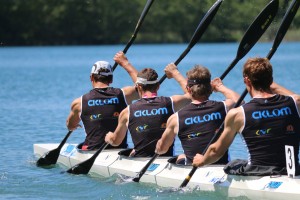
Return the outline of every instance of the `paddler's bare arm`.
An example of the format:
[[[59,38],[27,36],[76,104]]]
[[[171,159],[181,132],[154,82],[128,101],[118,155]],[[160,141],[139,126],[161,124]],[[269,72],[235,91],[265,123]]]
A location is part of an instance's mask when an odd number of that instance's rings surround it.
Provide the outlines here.
[[[79,125],[80,119],[80,115],[79,117],[81,110],[81,97],[74,100],[71,105],[71,110],[68,117],[66,121],[66,125],[68,129],[72,131],[79,127],[82,127]]]
[[[239,107],[240,108],[235,108],[229,111],[225,119],[225,123],[224,130],[221,135],[219,139],[214,143],[210,145],[208,149],[204,155],[198,154],[194,157],[193,164],[193,166],[199,167],[213,163],[220,159],[222,157],[233,141],[237,132],[239,132],[241,128],[243,125],[243,113],[241,108]]]
[[[240,95],[236,92],[226,87],[223,83],[221,79],[217,77],[218,78],[213,79],[211,82],[212,89],[214,92],[218,92],[222,93],[225,97],[226,98],[225,102],[227,110],[229,110],[234,107],[234,106],[240,97]],[[244,103],[243,101],[242,104]]]
[[[179,84],[184,92],[184,93],[188,93],[187,89],[186,88],[187,81],[179,71],[177,67],[174,63],[171,63],[167,65],[164,70],[166,75],[168,79],[174,78]]]
[[[284,87],[274,82],[273,82],[270,87],[272,92],[275,94],[278,94],[291,96],[293,97],[296,103],[298,110],[299,112],[300,110],[300,95],[297,94],[292,91],[291,91]]]
[[[172,114],[169,118],[167,122],[167,126],[161,138],[162,139],[159,139],[157,143],[155,152],[160,155],[166,153],[173,142],[178,131],[177,114]]]
[[[105,142],[110,144],[113,146],[117,146],[121,144],[126,135],[127,130],[128,116],[128,110],[129,108],[127,107],[120,113],[119,118],[118,125],[114,132],[109,132],[107,133],[105,138]]]
[[[134,66],[130,63],[125,54],[121,51],[119,51],[119,52],[115,54],[114,58],[115,62],[116,62],[127,71],[131,78],[134,84],[136,82],[137,78],[138,71],[134,68]]]

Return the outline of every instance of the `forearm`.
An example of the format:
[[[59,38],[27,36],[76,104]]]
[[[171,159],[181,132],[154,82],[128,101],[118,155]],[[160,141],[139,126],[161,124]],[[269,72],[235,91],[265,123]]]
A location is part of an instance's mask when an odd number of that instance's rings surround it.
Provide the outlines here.
[[[79,125],[80,121],[81,121],[79,116],[77,112],[76,113],[72,110],[69,115],[66,121],[66,125],[68,129],[69,130],[73,131],[74,130],[78,127],[81,125]]]
[[[163,154],[167,152],[169,148],[162,140],[161,138],[160,140],[158,140],[156,147],[155,153],[159,154],[159,155]]]
[[[116,134],[112,133],[114,132],[110,132],[106,135],[105,140],[105,142],[113,146],[117,146],[121,144],[122,143],[118,141],[116,137]]]
[[[137,76],[138,72],[134,67],[128,60],[127,62],[126,62],[122,65],[121,65],[127,72],[130,76],[133,82],[135,83],[137,79]]]
[[[218,90],[216,91],[222,93],[225,97],[226,99],[230,99],[235,102],[237,102],[240,97],[240,95],[236,92],[228,88],[222,84],[223,85],[221,85],[216,88]]]
[[[173,78],[177,81],[184,92],[185,93],[187,93],[187,91],[186,87],[187,81],[183,76],[177,69],[177,71],[173,73]]]
[[[203,159],[197,163],[193,163],[198,167],[199,167],[211,164],[217,161],[221,158],[223,154],[217,153],[216,148],[215,149],[214,145],[210,145],[206,152],[203,156]]]
[[[287,89],[282,86],[278,85],[277,83],[273,82],[270,87],[270,88],[272,92],[272,93],[276,94],[287,95],[291,95],[295,93]]]
[[[134,68],[133,64],[132,66],[128,59],[122,51],[118,51],[114,57],[115,62],[117,62],[120,66],[124,68],[130,76],[134,83],[136,82],[138,71]]]

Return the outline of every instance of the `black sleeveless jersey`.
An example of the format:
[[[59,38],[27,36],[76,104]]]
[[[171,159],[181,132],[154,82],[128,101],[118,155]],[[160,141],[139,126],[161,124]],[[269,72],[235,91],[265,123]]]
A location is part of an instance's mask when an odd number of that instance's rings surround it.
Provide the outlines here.
[[[118,122],[118,117],[120,113],[123,109],[127,107],[127,103],[124,95],[122,89],[109,87],[107,88],[96,88],[92,90],[88,93],[82,96],[82,106],[81,119],[83,123],[85,130],[86,134],[86,138],[83,145],[87,145],[89,150],[97,149],[103,145],[105,136],[109,131],[114,131],[117,126]],[[127,135],[121,145],[115,148],[127,148]],[[112,148],[110,145],[106,148]]]
[[[294,147],[295,157],[296,162],[298,165],[298,159],[300,131],[300,123],[298,110],[292,97],[280,95],[276,95],[269,98],[255,98],[248,103],[242,106],[245,117],[245,123],[241,134],[248,149],[249,155],[248,163],[254,165],[275,166],[282,167],[286,167],[285,149],[285,145],[290,145]]]
[[[224,102],[220,102],[208,100],[199,104],[191,103],[183,108],[178,112],[178,136],[180,140],[185,154],[187,159],[187,164],[191,164],[196,153],[202,154],[205,149],[223,122],[225,118],[226,114],[226,108]],[[228,162],[228,151],[217,163],[220,164],[224,164]]]
[[[172,101],[170,97],[154,97],[152,98],[143,98],[134,103],[129,106],[129,119],[128,128],[131,134],[132,139],[136,153],[135,156],[142,157],[153,156],[158,139],[160,139],[165,129],[168,118],[174,113]],[[169,149],[167,153],[161,156],[173,156],[173,144]]]

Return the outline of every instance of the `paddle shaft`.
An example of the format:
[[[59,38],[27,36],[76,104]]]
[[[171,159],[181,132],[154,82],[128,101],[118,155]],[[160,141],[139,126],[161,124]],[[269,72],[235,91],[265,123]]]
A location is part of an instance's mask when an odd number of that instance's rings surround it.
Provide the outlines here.
[[[127,52],[127,51],[133,43],[136,38],[137,34],[140,29],[145,17],[147,14],[151,6],[154,1],[155,0],[148,0],[146,3],[146,4],[143,10],[136,26],[134,32],[131,37],[124,49],[123,52],[125,55]],[[118,65],[119,64],[115,62],[113,66],[113,72],[115,69]]]
[[[195,44],[199,41],[203,34],[206,30],[209,25],[217,12],[223,0],[217,0],[214,4],[209,10],[200,22],[189,43],[187,47],[184,51],[174,63],[176,65],[178,65],[181,61],[189,52]],[[166,74],[164,74],[162,78],[159,81],[160,85],[166,78]]]
[[[252,23],[247,30],[243,37],[241,41],[238,49],[236,58],[233,61],[221,76],[220,79],[223,79],[242,57],[244,57],[250,50],[259,39],[269,26],[273,20],[277,12],[279,3],[278,0],[272,0],[262,11]],[[188,175],[184,180],[180,186],[180,188],[185,187],[189,182],[191,178],[197,169],[197,167],[193,167],[189,174]],[[214,140],[218,138],[222,131],[224,125],[223,122],[220,128],[206,147],[206,148],[202,154],[206,154],[205,153],[209,146]],[[246,95],[247,91],[243,93],[238,101],[234,106],[238,106],[242,101]]]
[[[154,161],[159,155],[160,154],[155,154],[142,169],[133,180],[135,182],[139,182],[140,179],[147,170],[148,168]]]

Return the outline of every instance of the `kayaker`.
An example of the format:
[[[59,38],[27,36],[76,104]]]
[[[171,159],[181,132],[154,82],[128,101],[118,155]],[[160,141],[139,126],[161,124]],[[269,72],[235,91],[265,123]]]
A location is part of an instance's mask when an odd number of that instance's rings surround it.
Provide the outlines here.
[[[187,80],[186,87],[188,92],[192,98],[192,102],[171,116],[168,120],[166,129],[163,134],[161,139],[157,142],[156,153],[161,154],[165,153],[169,148],[177,134],[181,142],[184,153],[176,158],[176,163],[179,164],[191,165],[194,157],[198,153],[202,153],[224,120],[228,110],[231,109],[239,98],[239,94],[228,88],[223,84],[220,78],[216,78],[211,81],[211,74],[207,68],[199,65],[197,65],[187,72]],[[227,98],[223,101],[218,101],[210,100],[209,98],[213,91],[222,93]],[[224,155],[217,163],[220,164],[228,163],[228,151]],[[171,77],[174,75],[167,72],[167,77]]]
[[[296,174],[299,174],[299,162],[298,158],[300,135],[300,119],[299,115],[300,101],[300,96],[273,82],[273,73],[272,66],[268,59],[256,57],[257,58],[249,58],[245,63],[243,69],[243,74],[244,82],[248,91],[252,98],[251,101],[237,108],[232,109],[227,115],[225,119],[225,126],[220,138],[214,144],[210,145],[205,155],[198,154],[194,157],[193,166],[200,167],[215,162],[225,153],[234,139],[237,132],[239,132],[243,138],[249,154],[248,160],[235,160],[229,163],[224,169],[225,173],[239,175],[254,175],[259,176],[287,174],[286,167],[285,145],[293,146],[295,154],[294,156],[289,155],[287,160],[294,160],[296,167]]]
[[[119,113],[129,104],[134,100],[139,98],[134,86],[123,87],[122,89],[109,86],[113,81],[113,73],[111,65],[105,61],[97,61],[92,67],[90,79],[93,89],[89,92],[74,100],[71,105],[71,110],[66,122],[67,128],[70,130],[74,130],[78,127],[81,119],[86,133],[86,137],[82,147],[83,150],[94,150],[100,148],[104,143],[104,139],[107,132],[115,130],[117,126]],[[129,63],[124,63],[122,66],[129,74],[134,81],[135,81],[137,72]],[[116,148],[127,148],[127,137],[125,137]],[[115,62],[119,62],[120,57],[123,56],[123,52],[118,52],[114,57]],[[106,148],[113,148],[110,145]]]
[[[130,154],[130,156],[141,157],[148,157],[154,155],[155,146],[157,141],[161,136],[165,129],[167,120],[173,113],[181,108],[185,105],[191,102],[190,95],[186,93],[185,84],[186,83],[185,79],[178,71],[176,67],[172,68],[167,68],[165,70],[175,70],[173,77],[180,85],[185,92],[183,95],[174,95],[170,97],[158,96],[158,92],[160,85],[158,78],[158,75],[154,69],[148,68],[144,68],[138,73],[136,83],[136,88],[140,97],[138,101],[132,104],[122,111],[119,117],[119,122],[115,131],[108,133],[105,139],[106,142],[112,145],[119,145],[125,136],[128,127],[134,146],[133,150]],[[173,156],[173,143],[172,146],[163,156]]]

